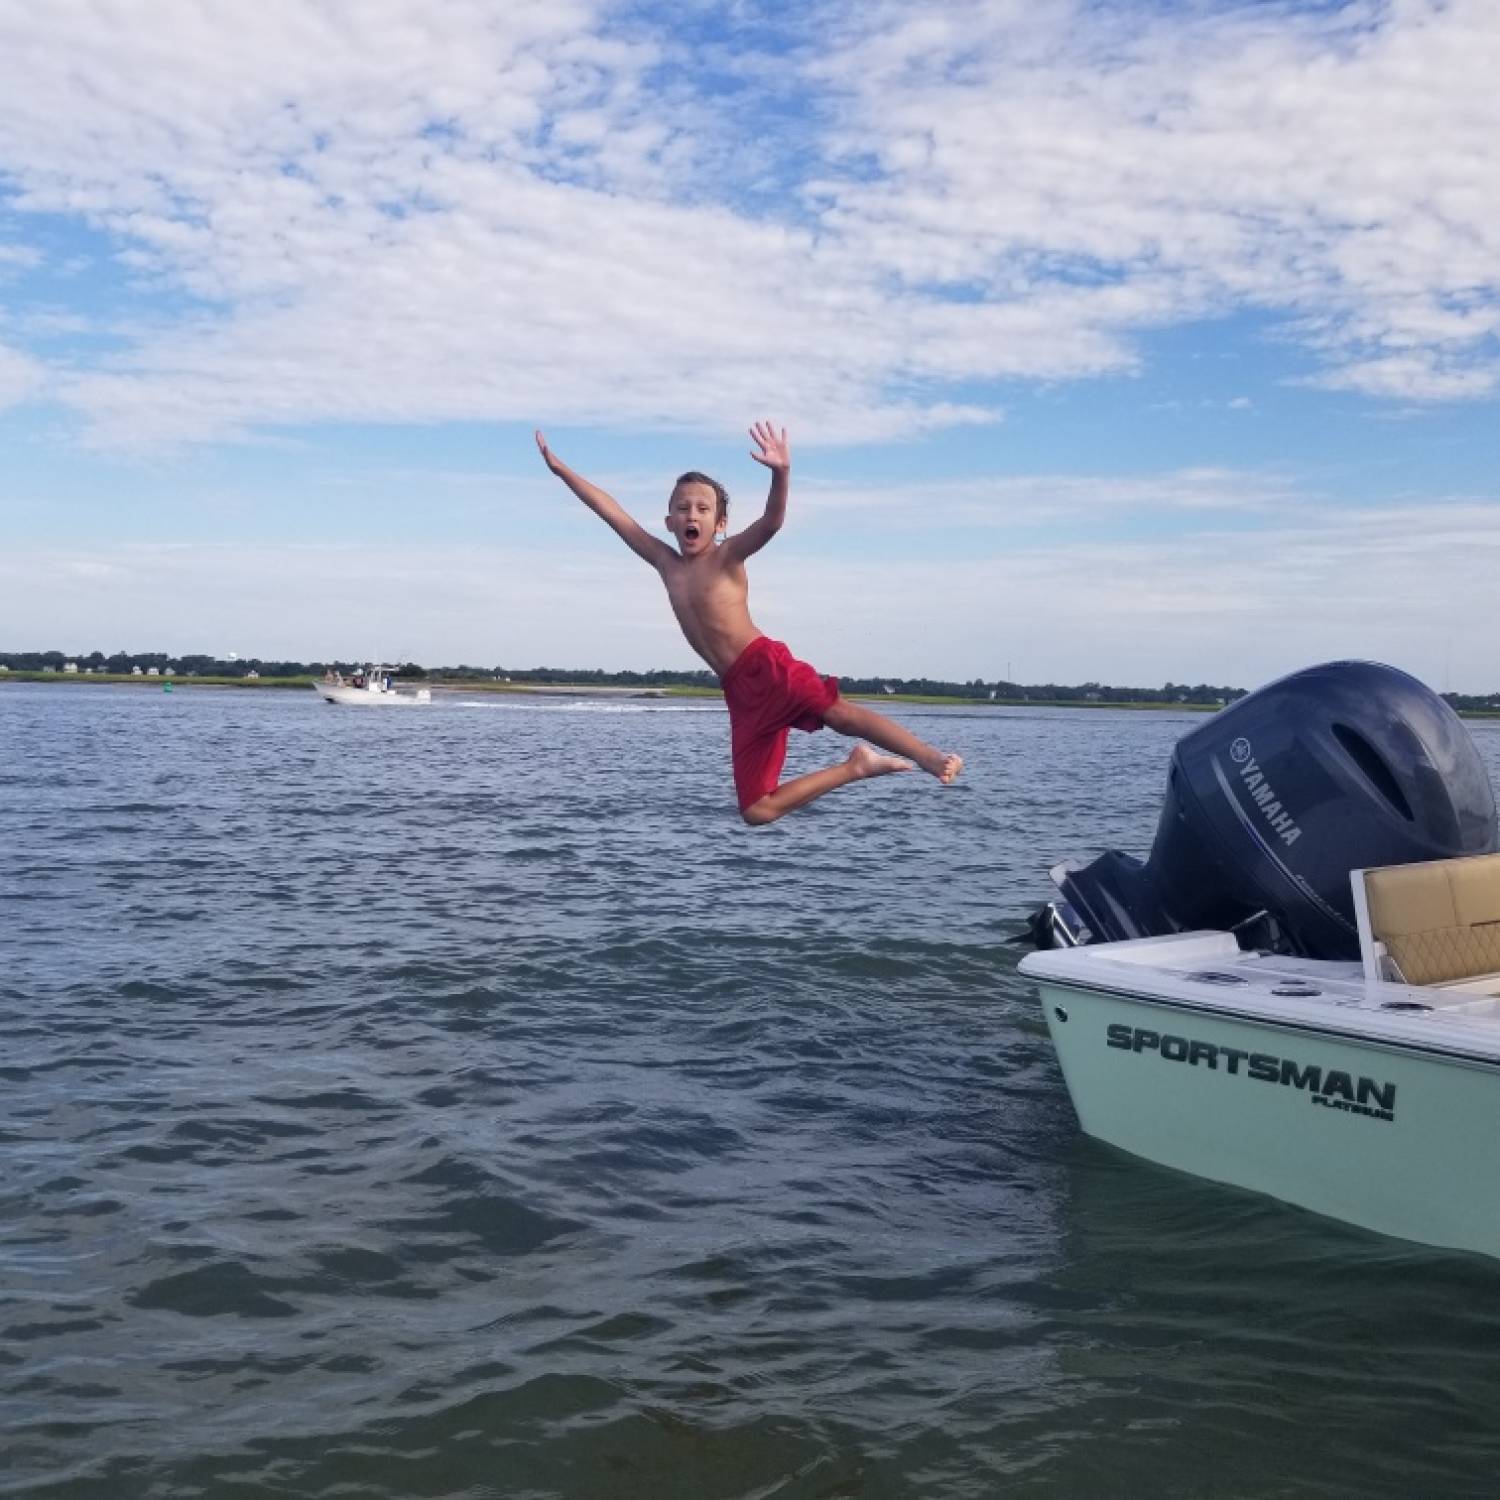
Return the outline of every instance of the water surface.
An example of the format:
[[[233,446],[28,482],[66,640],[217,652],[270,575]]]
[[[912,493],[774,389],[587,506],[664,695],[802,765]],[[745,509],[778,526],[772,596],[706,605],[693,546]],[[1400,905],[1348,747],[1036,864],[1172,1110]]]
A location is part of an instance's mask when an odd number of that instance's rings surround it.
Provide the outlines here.
[[[7,685],[0,711],[0,1492],[55,1497],[189,1496],[822,1497],[1491,1495],[1500,1457],[1500,1266],[1384,1239],[1138,1162],[1080,1137],[1013,937],[1058,857],[1149,845],[1171,742],[1196,720],[1168,713],[905,710],[912,727],[970,762],[952,790],[913,775],[850,787],[769,830],[746,830],[734,815],[723,712],[708,704],[449,699],[423,711],[342,711],[299,693]],[[826,762],[840,743],[829,734],[794,737],[793,770]],[[1474,726],[1489,765],[1500,771],[1500,730]]]

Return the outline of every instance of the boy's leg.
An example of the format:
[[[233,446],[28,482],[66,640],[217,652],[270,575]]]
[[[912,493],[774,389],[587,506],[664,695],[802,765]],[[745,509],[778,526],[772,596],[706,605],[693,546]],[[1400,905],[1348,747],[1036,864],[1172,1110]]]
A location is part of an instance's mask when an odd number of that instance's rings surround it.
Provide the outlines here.
[[[767,824],[827,793],[852,781],[913,769],[906,761],[880,755],[865,745],[857,745],[844,762],[791,779],[743,809],[742,815],[746,823],[753,825]]]
[[[823,714],[824,724],[842,734],[868,740],[882,748],[910,759],[945,784],[953,782],[964,762],[956,755],[938,750],[921,740],[897,723],[870,709],[839,697]]]

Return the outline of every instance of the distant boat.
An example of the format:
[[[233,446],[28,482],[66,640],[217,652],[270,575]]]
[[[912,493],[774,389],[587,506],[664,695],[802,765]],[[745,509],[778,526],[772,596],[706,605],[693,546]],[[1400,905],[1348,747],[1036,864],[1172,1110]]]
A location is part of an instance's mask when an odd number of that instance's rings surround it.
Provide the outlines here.
[[[346,678],[332,670],[312,686],[330,703],[363,706],[403,706],[430,705],[432,701],[431,689],[421,688],[413,692],[398,691],[393,685],[394,674],[390,667],[370,665]]]

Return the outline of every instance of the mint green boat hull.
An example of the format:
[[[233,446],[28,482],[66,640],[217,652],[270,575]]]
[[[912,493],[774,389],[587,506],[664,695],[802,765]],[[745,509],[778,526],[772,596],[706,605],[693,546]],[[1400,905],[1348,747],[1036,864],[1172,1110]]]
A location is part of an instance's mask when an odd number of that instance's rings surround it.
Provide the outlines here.
[[[1500,1159],[1491,1140],[1500,1110],[1500,1062],[1388,1039],[1363,1040],[1316,1021],[1257,1020],[1035,976],[1061,1068],[1083,1131],[1137,1156],[1195,1175],[1259,1192],[1329,1217],[1403,1239],[1500,1257]],[[1041,968],[1040,954],[1024,967]]]

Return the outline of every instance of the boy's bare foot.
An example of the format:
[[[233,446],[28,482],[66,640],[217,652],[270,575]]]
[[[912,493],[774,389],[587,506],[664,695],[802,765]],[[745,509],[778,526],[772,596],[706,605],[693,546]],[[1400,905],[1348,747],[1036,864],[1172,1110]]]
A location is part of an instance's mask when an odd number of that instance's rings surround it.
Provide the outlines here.
[[[955,754],[933,750],[930,756],[924,756],[921,762],[922,768],[934,776],[944,785],[952,784],[963,767],[963,759]]]
[[[853,772],[856,780],[898,772],[910,771],[916,768],[907,760],[880,754],[867,745],[860,743],[851,750],[846,762]]]

